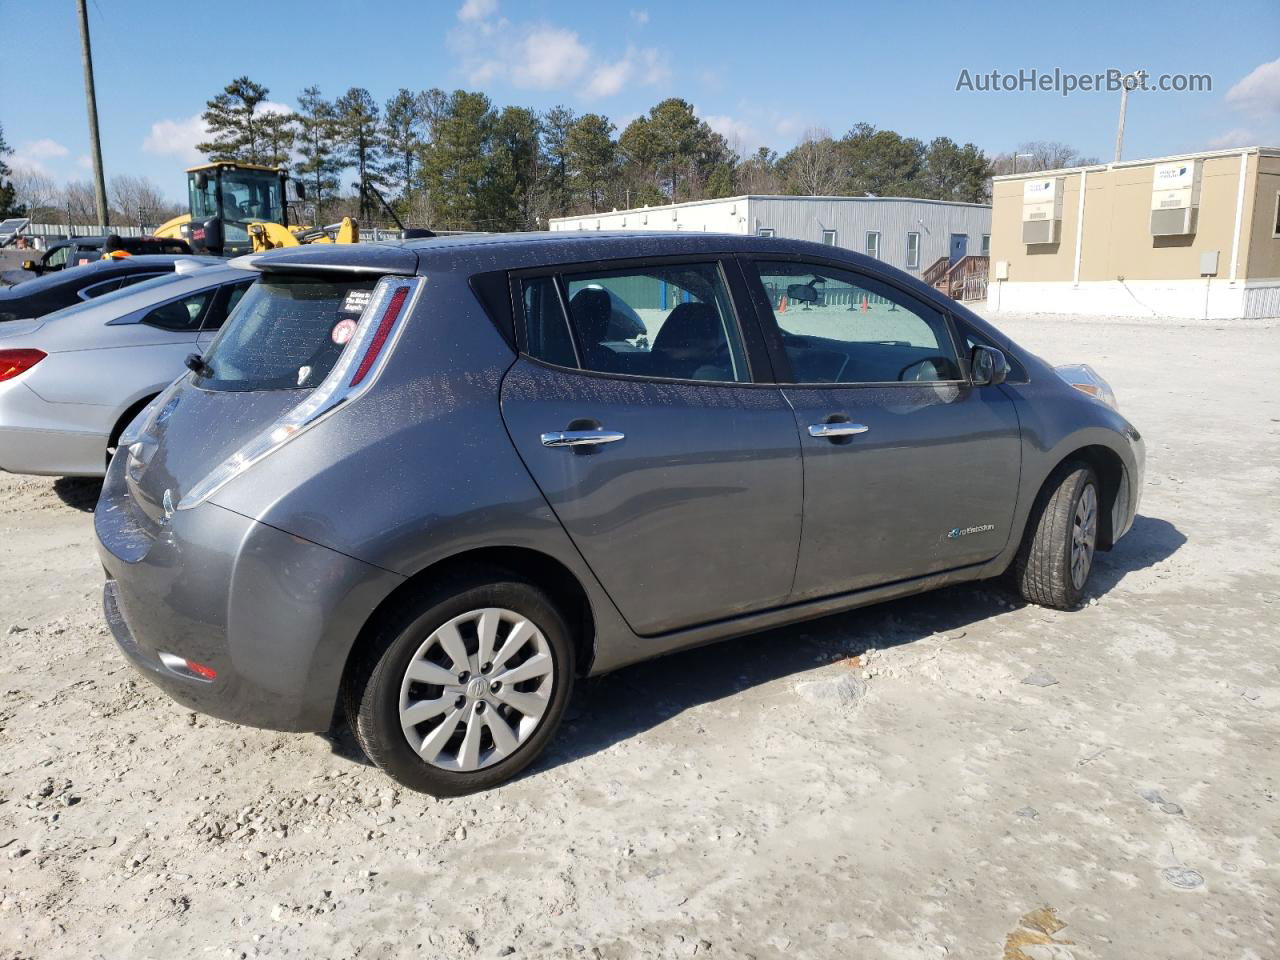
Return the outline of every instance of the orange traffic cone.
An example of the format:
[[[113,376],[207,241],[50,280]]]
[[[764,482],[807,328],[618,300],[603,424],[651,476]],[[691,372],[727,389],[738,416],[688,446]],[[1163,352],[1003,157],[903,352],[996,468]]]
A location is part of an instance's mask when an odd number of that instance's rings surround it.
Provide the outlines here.
[[[869,303],[868,296],[864,294],[861,305],[861,310],[865,312],[869,312]]]
[[[785,294],[780,297],[779,304],[778,312],[782,313],[786,312],[787,308],[787,298]]]

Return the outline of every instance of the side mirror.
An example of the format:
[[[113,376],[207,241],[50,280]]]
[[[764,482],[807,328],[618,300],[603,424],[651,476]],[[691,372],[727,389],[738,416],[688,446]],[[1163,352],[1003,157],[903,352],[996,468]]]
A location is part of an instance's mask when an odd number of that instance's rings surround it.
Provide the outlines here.
[[[200,192],[204,192],[207,188],[208,184],[208,177],[207,173],[202,171],[195,174],[194,182],[196,187]]]
[[[979,386],[986,385],[994,386],[1005,382],[1009,371],[1008,361],[1002,351],[994,348],[981,345],[974,347],[971,357],[971,375],[974,383]]]
[[[22,261],[21,268],[26,271],[34,271],[36,268],[35,260],[27,259]]]

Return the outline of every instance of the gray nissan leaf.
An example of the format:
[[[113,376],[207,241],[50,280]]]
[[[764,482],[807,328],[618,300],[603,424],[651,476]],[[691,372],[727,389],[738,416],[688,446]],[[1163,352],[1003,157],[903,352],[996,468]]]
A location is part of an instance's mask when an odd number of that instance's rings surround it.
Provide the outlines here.
[[[828,246],[744,235],[549,233],[298,248],[235,260],[257,276],[209,347],[131,423],[119,441],[95,515],[110,630],[135,666],[185,706],[239,723],[292,731],[327,731],[341,710],[370,758],[403,785],[444,797],[487,788],[514,776],[542,752],[563,716],[574,680],[673,651],[960,582],[1008,575],[1029,601],[1067,610],[1084,597],[1095,549],[1107,550],[1132,526],[1142,482],[1144,447],[1102,380],[1086,367],[1055,370],[957,303],[881,262]]]

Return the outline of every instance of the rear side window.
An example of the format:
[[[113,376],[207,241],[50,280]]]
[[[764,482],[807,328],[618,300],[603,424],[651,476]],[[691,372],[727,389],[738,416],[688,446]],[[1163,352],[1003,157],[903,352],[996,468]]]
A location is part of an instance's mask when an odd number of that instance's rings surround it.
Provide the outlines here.
[[[270,276],[257,280],[242,297],[204,358],[212,373],[195,381],[202,389],[244,391],[312,388],[320,384],[336,363],[355,330],[356,324],[372,295],[376,279],[317,279],[313,276]]]
[[[158,306],[143,316],[141,322],[157,328],[176,331],[194,331],[199,328],[201,319],[212,296],[212,291],[205,290]]]
[[[559,278],[562,303],[553,277],[524,281],[523,292],[527,352],[540,360],[597,372],[661,379],[696,380],[710,382],[747,382],[750,378],[745,351],[724,279],[716,262],[683,264],[658,264],[608,272],[568,273]]]

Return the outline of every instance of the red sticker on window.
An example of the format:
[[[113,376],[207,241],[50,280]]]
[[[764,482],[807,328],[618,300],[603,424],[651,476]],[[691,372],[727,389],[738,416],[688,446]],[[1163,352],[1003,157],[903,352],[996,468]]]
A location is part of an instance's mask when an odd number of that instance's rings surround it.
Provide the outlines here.
[[[343,319],[334,326],[331,332],[331,337],[334,343],[340,345],[344,345],[350,340],[353,335],[357,325],[356,321],[351,319]]]

